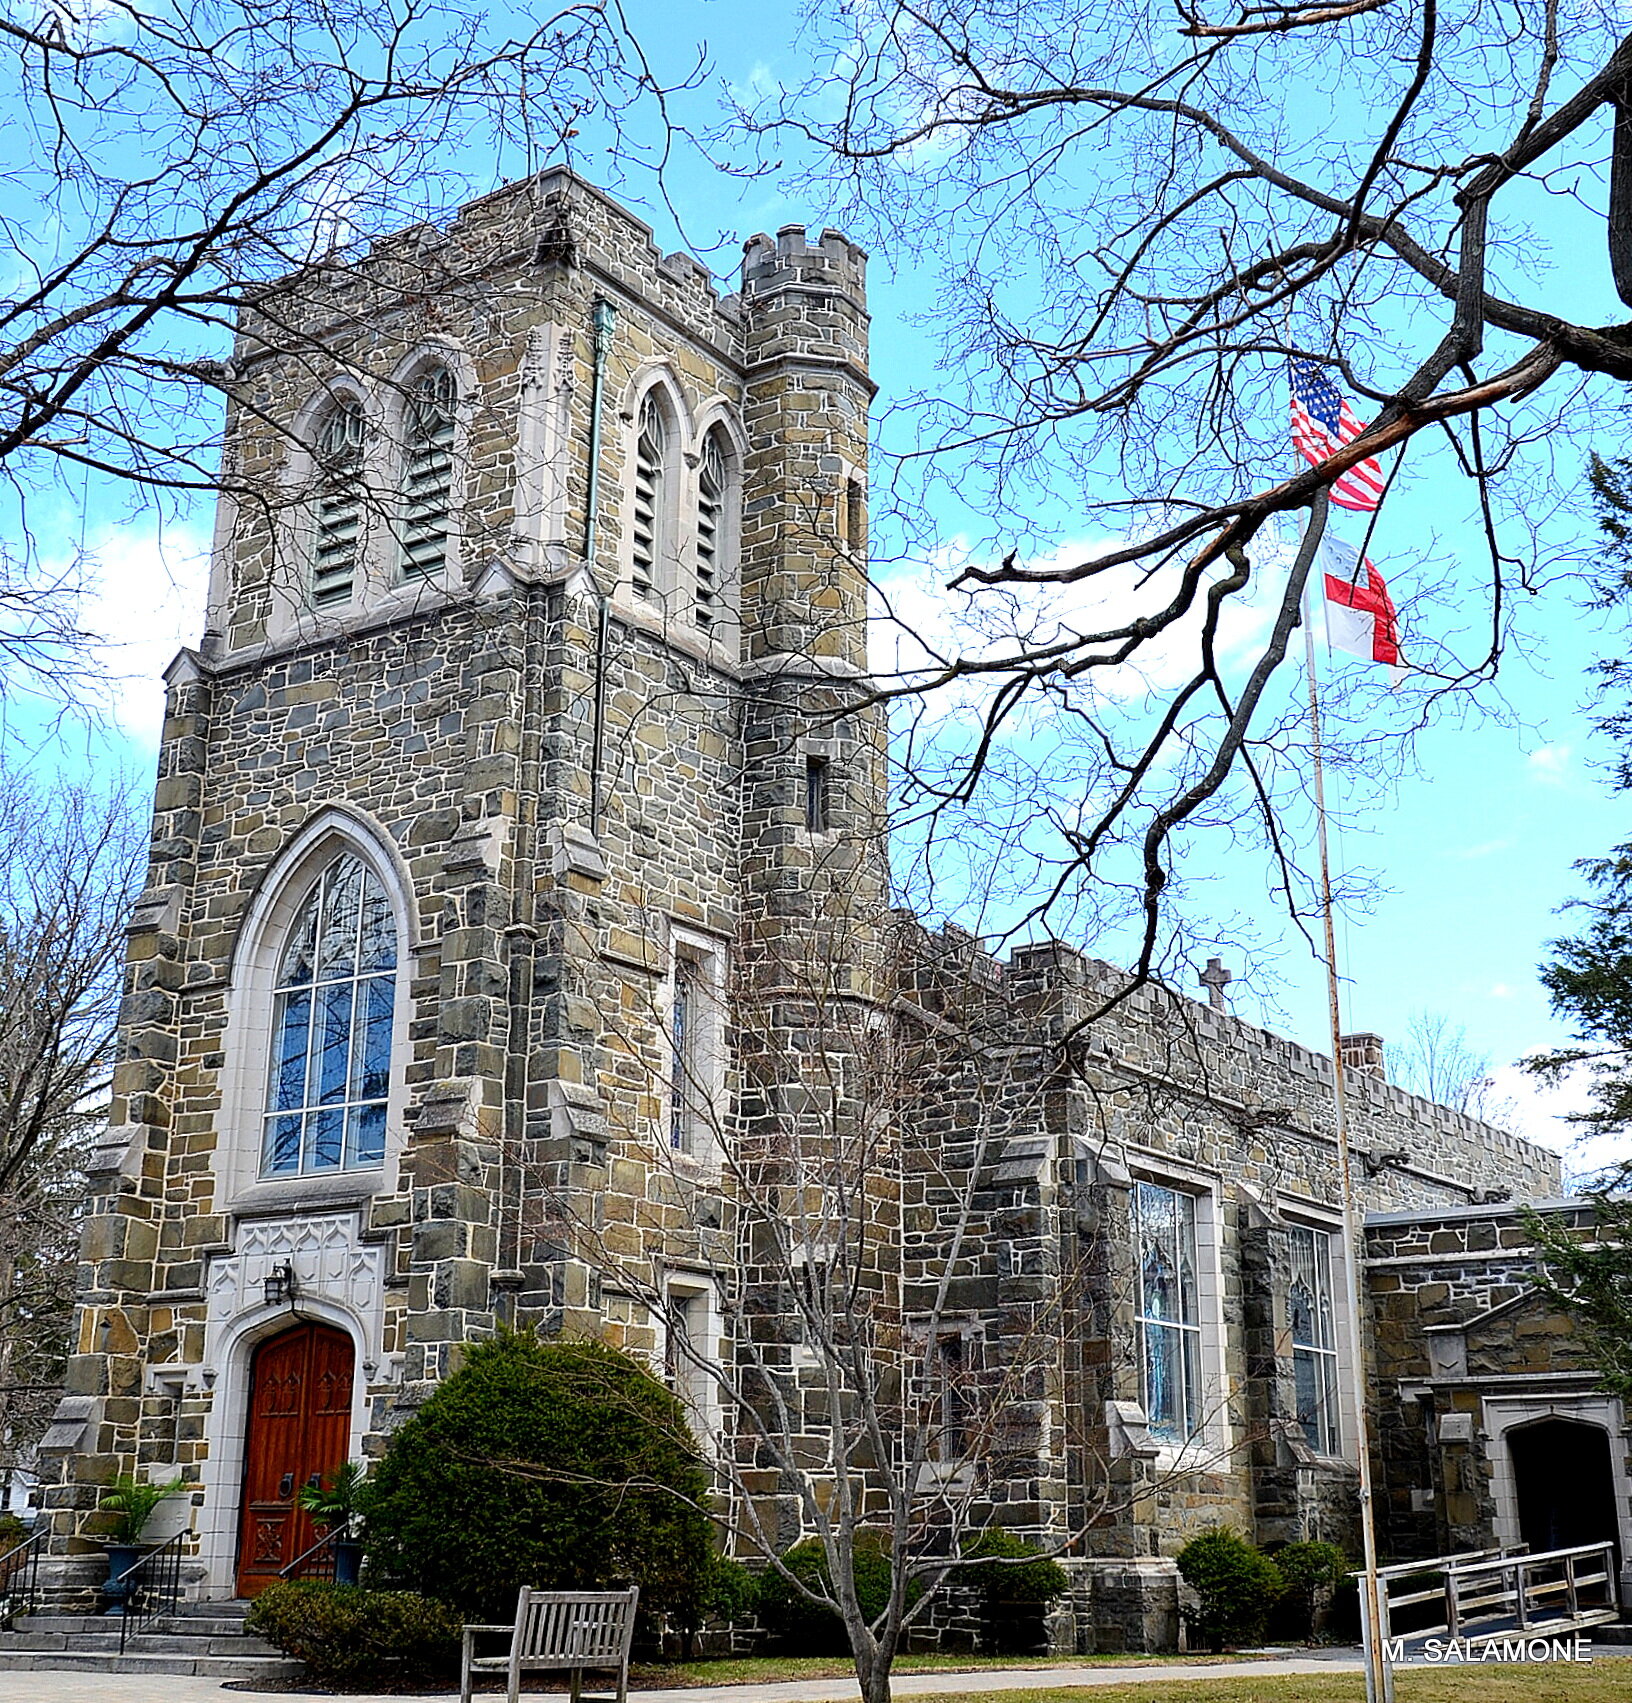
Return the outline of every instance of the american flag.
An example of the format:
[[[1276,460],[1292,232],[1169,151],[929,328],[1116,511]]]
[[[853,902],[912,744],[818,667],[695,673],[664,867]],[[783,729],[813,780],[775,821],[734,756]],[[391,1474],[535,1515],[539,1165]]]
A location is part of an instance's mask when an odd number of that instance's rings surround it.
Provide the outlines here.
[[[1291,427],[1294,446],[1315,467],[1366,430],[1334,383],[1317,364],[1306,361],[1291,362]],[[1338,506],[1365,513],[1377,508],[1385,482],[1378,460],[1370,457],[1344,472],[1331,487],[1330,498]]]

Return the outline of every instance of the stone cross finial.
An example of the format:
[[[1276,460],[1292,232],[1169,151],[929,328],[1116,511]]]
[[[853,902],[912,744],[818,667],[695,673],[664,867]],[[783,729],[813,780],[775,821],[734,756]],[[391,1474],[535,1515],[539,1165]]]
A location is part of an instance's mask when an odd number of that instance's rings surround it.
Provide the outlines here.
[[[1223,1011],[1227,1009],[1224,990],[1233,979],[1232,974],[1224,968],[1220,959],[1216,957],[1209,959],[1206,969],[1198,975],[1200,983],[1207,989],[1209,1002],[1213,1009]]]

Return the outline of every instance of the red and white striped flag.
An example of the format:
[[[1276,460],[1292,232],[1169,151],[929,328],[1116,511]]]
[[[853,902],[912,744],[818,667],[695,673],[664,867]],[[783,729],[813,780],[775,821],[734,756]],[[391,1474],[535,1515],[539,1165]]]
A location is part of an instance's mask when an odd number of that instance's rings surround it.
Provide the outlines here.
[[[1309,361],[1291,362],[1291,428],[1294,445],[1309,462],[1317,467],[1366,429],[1323,369]],[[1386,482],[1378,460],[1369,458],[1353,466],[1334,481],[1330,493],[1331,501],[1350,510],[1368,512],[1377,508]]]
[[[1320,558],[1324,581],[1324,613],[1329,646],[1397,669],[1402,666],[1398,617],[1383,577],[1353,546],[1328,534],[1321,541]]]

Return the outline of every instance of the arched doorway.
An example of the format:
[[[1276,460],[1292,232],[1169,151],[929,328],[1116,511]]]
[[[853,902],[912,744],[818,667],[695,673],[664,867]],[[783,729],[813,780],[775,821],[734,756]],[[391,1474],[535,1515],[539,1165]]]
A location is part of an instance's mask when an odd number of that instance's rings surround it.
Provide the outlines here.
[[[237,1566],[238,1595],[252,1597],[276,1579],[280,1569],[298,1557],[315,1540],[312,1523],[294,1500],[301,1485],[327,1475],[349,1455],[354,1353],[348,1334],[315,1322],[304,1322],[260,1344],[252,1358]]]
[[[1520,1538],[1535,1553],[1609,1540],[1619,1543],[1615,1485],[1607,1430],[1597,1425],[1555,1417],[1512,1428],[1505,1434],[1513,1469]]]

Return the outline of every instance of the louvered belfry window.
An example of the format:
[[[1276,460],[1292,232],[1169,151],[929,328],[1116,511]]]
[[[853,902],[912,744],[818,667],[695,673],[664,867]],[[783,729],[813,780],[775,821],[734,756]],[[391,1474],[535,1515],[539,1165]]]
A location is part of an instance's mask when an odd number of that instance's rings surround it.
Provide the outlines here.
[[[407,408],[403,478],[403,513],[399,575],[404,582],[435,577],[446,566],[452,487],[456,391],[453,376],[445,366],[424,373],[413,385]]]
[[[720,434],[716,431],[708,436],[699,476],[695,583],[692,616],[695,625],[706,633],[713,630],[721,612],[724,568],[727,470]]]
[[[636,596],[651,600],[656,589],[665,453],[665,427],[655,396],[648,394],[641,408],[635,452],[633,511],[632,587]]]
[[[333,408],[324,420],[315,448],[322,483],[317,508],[312,575],[312,600],[317,607],[326,607],[349,601],[354,591],[363,533],[363,498],[362,479],[365,426],[361,404],[347,399]]]

